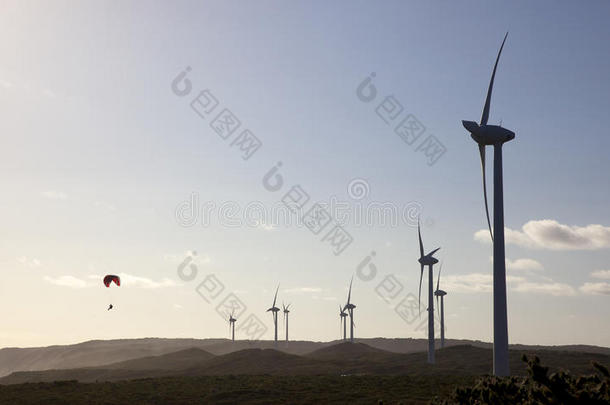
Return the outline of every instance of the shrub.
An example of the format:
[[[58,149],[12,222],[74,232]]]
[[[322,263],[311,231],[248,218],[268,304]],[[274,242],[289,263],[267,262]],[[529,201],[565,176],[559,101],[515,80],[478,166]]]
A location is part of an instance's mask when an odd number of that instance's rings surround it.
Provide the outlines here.
[[[471,387],[457,388],[451,400],[433,400],[432,404],[467,404],[476,405],[491,404],[496,405],[527,404],[563,405],[580,404],[610,404],[610,395],[609,391],[610,375],[607,368],[596,362],[592,363],[595,373],[591,375],[581,376],[572,376],[569,372],[561,371],[548,375],[548,368],[541,365],[538,357],[529,358],[524,355],[521,359],[527,363],[528,377],[504,377],[486,376],[481,378]]]

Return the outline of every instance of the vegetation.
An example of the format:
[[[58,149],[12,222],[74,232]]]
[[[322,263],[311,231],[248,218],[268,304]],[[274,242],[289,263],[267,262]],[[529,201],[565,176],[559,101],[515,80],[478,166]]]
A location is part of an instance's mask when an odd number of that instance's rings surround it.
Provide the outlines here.
[[[528,376],[502,378],[487,376],[479,379],[471,388],[457,388],[451,400],[437,400],[432,402],[436,404],[491,404],[496,405],[509,404],[554,404],[568,405],[573,404],[610,404],[610,375],[607,368],[598,363],[593,362],[595,374],[583,376],[573,376],[569,372],[559,371],[548,375],[549,369],[541,365],[538,357],[528,358],[525,354],[522,359],[527,363]]]
[[[81,383],[74,381],[61,381],[50,383],[31,383],[0,386],[0,404],[23,405],[78,405],[82,404],[93,405],[127,404],[136,405],[245,404],[380,404],[427,404],[433,395],[448,397],[457,385],[474,384],[475,376],[445,376],[441,377],[419,376],[280,376],[263,375],[253,376],[244,375],[229,376],[171,377],[100,383]]]

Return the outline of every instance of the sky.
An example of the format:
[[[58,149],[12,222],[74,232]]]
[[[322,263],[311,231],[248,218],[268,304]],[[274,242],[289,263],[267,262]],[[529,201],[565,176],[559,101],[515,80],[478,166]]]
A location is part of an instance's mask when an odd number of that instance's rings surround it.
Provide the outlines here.
[[[279,283],[278,304],[291,303],[290,338],[321,341],[339,339],[339,306],[345,303],[351,277],[357,337],[426,337],[425,327],[413,307],[419,288],[417,221],[420,217],[425,251],[441,246],[436,256],[443,264],[440,286],[445,292],[446,337],[492,341],[492,252],[484,213],[479,152],[460,120],[479,121],[492,67],[504,34],[509,32],[496,75],[489,122],[514,130],[517,138],[503,146],[509,343],[610,345],[610,190],[607,119],[610,102],[610,31],[608,2],[510,2],[347,1],[85,2],[1,1],[0,6],[0,180],[3,188],[0,203],[0,347],[66,344],[95,339],[154,337],[229,337],[226,307],[237,310],[236,338],[273,338],[270,306]],[[325,227],[303,220],[321,202]],[[120,274],[123,285],[105,288],[101,280],[105,274]],[[407,137],[397,135],[407,122],[419,125]],[[248,335],[247,322],[258,324],[260,335]],[[428,281],[425,275],[421,309],[425,312]],[[492,153],[488,150],[488,180],[491,176]],[[238,125],[224,125],[227,114]]]

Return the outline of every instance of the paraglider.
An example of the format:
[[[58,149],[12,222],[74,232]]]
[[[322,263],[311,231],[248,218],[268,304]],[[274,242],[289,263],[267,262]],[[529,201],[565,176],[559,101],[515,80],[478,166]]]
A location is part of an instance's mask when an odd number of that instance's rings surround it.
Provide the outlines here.
[[[103,282],[106,287],[110,287],[110,285],[113,281],[117,286],[120,286],[120,277],[115,275],[106,275],[103,280]]]
[[[121,284],[120,277],[116,275],[106,275],[103,279],[103,283],[108,289],[113,282],[118,286],[122,285]],[[110,304],[107,310],[108,311],[112,309],[113,309],[113,304]]]

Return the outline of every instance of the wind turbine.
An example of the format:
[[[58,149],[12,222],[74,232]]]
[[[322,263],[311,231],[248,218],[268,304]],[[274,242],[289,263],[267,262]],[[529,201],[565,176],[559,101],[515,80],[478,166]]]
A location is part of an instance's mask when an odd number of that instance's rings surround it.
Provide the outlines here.
[[[340,304],[339,306],[340,310],[340,328],[342,323],[343,331],[343,340],[346,340],[346,318],[348,315],[348,314],[345,310],[345,308],[342,308]]]
[[[432,251],[426,255],[424,255],[424,249],[421,236],[419,221],[418,222],[418,235],[419,241],[420,257],[418,260],[421,266],[419,290],[419,296],[418,303],[421,299],[421,285],[423,276],[424,268],[427,264],[429,270],[428,275],[428,286],[429,284],[428,293],[428,363],[433,364],[435,363],[434,328],[434,311],[433,288],[433,265],[439,262],[437,259],[432,256],[441,248],[440,247]]]
[[[494,326],[493,361],[494,374],[498,376],[506,376],[510,375],[508,353],[508,332],[506,286],[504,223],[503,198],[502,153],[503,144],[515,138],[515,133],[503,127],[487,124],[489,116],[491,97],[496,70],[501,53],[508,34],[506,33],[496,59],[488,89],[480,124],[473,121],[462,121],[463,126],[469,131],[473,140],[478,144],[483,176],[483,189],[486,213],[488,225],[493,244],[493,304]],[[485,166],[485,148],[488,144],[494,147],[494,223],[495,239],[490,223],[486,189]]]
[[[444,348],[444,342],[445,338],[444,331],[444,296],[448,294],[439,288],[440,282],[440,276],[442,269],[442,262],[439,269],[436,289],[434,293],[437,299],[437,305],[438,307],[439,298],[440,296],[440,324],[441,332],[440,330],[441,336],[441,348]]]
[[[288,342],[288,314],[290,313],[289,308],[291,304],[288,304],[286,307],[283,302],[283,308],[284,320],[286,332],[286,342]]]
[[[274,340],[276,345],[277,345],[278,335],[277,314],[280,310],[280,309],[276,307],[276,303],[277,295],[279,288],[279,283],[274,297],[274,300],[272,306],[265,312],[272,312],[273,319],[275,331],[274,336]]]
[[[351,292],[353,279],[353,275],[352,278],[350,282],[350,284],[347,303],[344,308],[344,310],[347,309],[349,314],[350,320],[350,341],[353,342],[354,336],[353,332],[354,332],[353,310],[357,307],[352,303],[351,302]]]
[[[233,317],[234,313],[235,312],[232,312],[229,318],[229,322],[231,331],[232,341],[234,341],[235,333],[235,325],[236,319]]]

